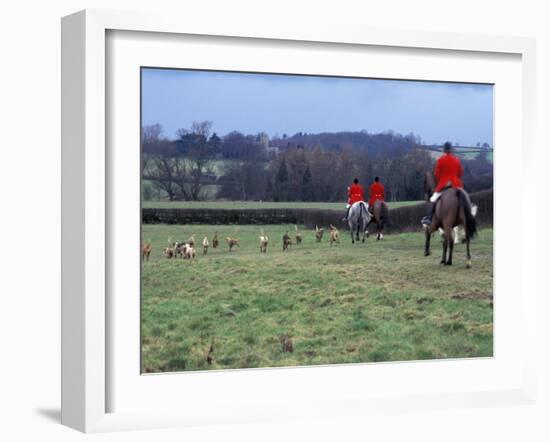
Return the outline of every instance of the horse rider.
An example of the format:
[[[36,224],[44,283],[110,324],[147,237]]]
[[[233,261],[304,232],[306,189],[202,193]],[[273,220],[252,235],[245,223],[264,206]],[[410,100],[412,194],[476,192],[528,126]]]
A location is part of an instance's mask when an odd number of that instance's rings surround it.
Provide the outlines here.
[[[353,183],[347,189],[348,197],[348,201],[346,207],[346,215],[343,219],[343,221],[347,221],[350,209],[353,204],[360,201],[364,201],[364,191],[363,186],[359,184],[358,178],[354,178]]]
[[[372,214],[375,202],[379,200],[384,201],[385,199],[385,190],[384,185],[380,183],[380,180],[378,176],[376,176],[373,183],[371,185],[369,190],[370,198],[368,202],[368,207]]]
[[[463,168],[460,159],[456,156],[452,154],[452,147],[450,142],[445,142],[443,149],[444,154],[437,160],[435,167],[434,174],[437,184],[431,197],[429,198],[431,203],[429,207],[428,214],[423,218],[421,222],[424,227],[428,227],[431,223],[436,203],[440,196],[443,190],[449,187],[463,189],[463,184],[461,179],[463,175]]]

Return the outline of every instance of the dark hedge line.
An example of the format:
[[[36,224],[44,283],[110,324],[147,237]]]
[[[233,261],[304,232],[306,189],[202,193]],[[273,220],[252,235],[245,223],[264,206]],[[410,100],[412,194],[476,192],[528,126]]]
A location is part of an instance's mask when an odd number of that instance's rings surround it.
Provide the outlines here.
[[[341,221],[343,211],[320,209],[184,209],[149,209],[142,209],[142,223],[147,224],[154,224],[158,223],[169,224],[295,224],[305,225],[308,229],[317,226],[327,227],[330,223],[342,229],[347,228],[347,224]],[[396,208],[389,211],[389,221],[385,229],[388,233],[415,231],[420,230],[420,221],[427,209],[427,203]],[[493,226],[493,191],[489,190],[475,193],[471,195],[472,202],[478,206],[478,210],[476,218],[480,227]],[[371,225],[371,231],[375,225]]]
[[[399,232],[416,231],[420,229],[420,220],[427,213],[428,203],[424,203],[418,205],[401,207],[390,210],[389,216],[388,233],[395,232]],[[470,195],[473,204],[478,206],[476,217],[479,227],[489,227],[493,225],[493,190],[476,192]]]

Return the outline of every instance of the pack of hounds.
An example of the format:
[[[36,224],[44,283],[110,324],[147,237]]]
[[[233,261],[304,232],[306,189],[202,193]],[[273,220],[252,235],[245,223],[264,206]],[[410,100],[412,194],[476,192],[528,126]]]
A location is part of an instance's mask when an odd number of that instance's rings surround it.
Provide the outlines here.
[[[168,240],[168,246],[163,249],[163,255],[167,258],[195,259],[197,254],[195,244],[195,235],[191,235],[186,241],[176,241]],[[282,252],[290,251],[291,246],[296,246],[301,244],[303,240],[302,234],[299,230],[296,224],[293,238],[290,236],[288,231],[282,236]],[[220,244],[217,231],[210,242],[206,235],[202,241],[202,254],[207,255],[210,246],[215,249],[218,248]],[[340,234],[337,228],[329,223],[328,233],[329,243],[332,246],[340,243]],[[262,229],[259,238],[259,245],[260,253],[267,253],[269,238]],[[142,244],[142,261],[149,261],[152,250],[151,240]],[[234,248],[240,249],[239,240],[235,237],[225,237],[229,252],[232,252]],[[464,229],[458,226],[453,229],[453,235],[455,244],[461,243],[464,236]],[[316,242],[321,243],[324,236],[325,229],[316,225],[313,231]],[[472,210],[474,215],[477,210],[475,205]],[[443,230],[439,229],[441,235]]]
[[[193,260],[197,256],[195,235],[191,235],[186,241],[173,241],[169,237],[168,244],[163,250],[163,255],[168,259],[186,259]],[[293,236],[290,236],[288,231],[282,236],[282,252],[289,252],[292,246],[298,246],[302,243],[304,238],[297,225],[295,225],[295,231]],[[206,255],[210,247],[217,249],[220,245],[220,241],[218,237],[218,232],[215,232],[210,242],[206,235],[201,242],[202,248],[202,254]],[[340,234],[337,228],[329,223],[328,234],[329,244],[332,246],[340,243]],[[262,229],[259,236],[259,247],[260,253],[267,253],[269,242],[269,238]],[[229,252],[240,249],[239,238],[228,236],[225,239]],[[152,250],[151,240],[142,244],[142,261],[149,261]],[[325,229],[320,228],[316,225],[313,232],[317,243],[321,242],[324,235]]]

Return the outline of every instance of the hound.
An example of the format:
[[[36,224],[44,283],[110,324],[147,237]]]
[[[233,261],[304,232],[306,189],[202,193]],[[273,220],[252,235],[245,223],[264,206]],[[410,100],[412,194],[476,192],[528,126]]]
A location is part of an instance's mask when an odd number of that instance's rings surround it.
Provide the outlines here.
[[[333,243],[339,243],[339,232],[336,227],[331,224],[329,226],[330,230],[329,231],[329,236],[330,244],[332,247]]]
[[[164,248],[163,253],[164,256],[169,259],[175,257],[176,253],[175,247],[175,243],[172,242],[172,238],[170,236],[167,241],[168,245]]]
[[[292,353],[293,351],[293,343],[291,337],[287,335],[279,335],[279,340],[281,344],[281,348],[283,352],[288,352]]]
[[[288,234],[288,232],[286,232],[282,239],[283,241],[283,246],[282,251],[288,251],[291,244],[292,244],[291,241],[290,237]]]
[[[202,242],[203,250],[203,254],[206,255],[208,251],[209,244],[207,236],[205,236]]]
[[[188,246],[188,243],[176,242],[174,244],[173,242],[174,256],[175,258],[182,257],[180,258],[185,258],[185,253]]]
[[[322,227],[320,230],[316,224],[315,231],[315,235],[317,242],[321,242],[324,233],[324,229]]]
[[[190,259],[194,259],[196,254],[195,248],[186,244],[187,246],[184,253],[185,258]]]
[[[298,229],[297,225],[295,225],[295,231],[296,231],[295,235],[296,245],[301,244],[302,240],[302,236]]]
[[[218,236],[217,231],[216,231],[212,240],[212,244],[213,248],[217,248],[219,244]]]
[[[268,241],[268,237],[264,234],[263,229],[259,238],[260,240],[260,252],[262,253],[266,253],[267,251]]]
[[[185,242],[188,246],[195,247],[195,236],[194,234]]]
[[[238,245],[239,240],[234,238],[228,237],[226,237],[226,242],[228,243],[229,247],[229,252],[231,252],[233,247],[236,246],[240,248],[239,243]]]
[[[151,253],[152,247],[150,242],[149,242],[142,245],[142,260],[145,261],[149,261],[149,258]]]
[[[169,259],[173,258],[175,253],[174,248],[169,246],[163,250],[163,252],[164,256]]]

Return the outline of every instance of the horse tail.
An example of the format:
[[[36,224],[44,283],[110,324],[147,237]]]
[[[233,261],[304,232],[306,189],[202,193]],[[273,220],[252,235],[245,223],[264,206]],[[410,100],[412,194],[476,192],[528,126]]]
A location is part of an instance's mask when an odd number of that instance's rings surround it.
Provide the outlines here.
[[[367,230],[369,225],[373,218],[370,213],[367,207],[369,206],[367,204],[363,202],[362,205],[362,210],[366,211],[365,212],[365,215],[363,227],[364,230]]]
[[[357,216],[356,222],[357,226],[359,226],[362,219],[362,203],[359,203],[359,212]],[[353,208],[353,205],[352,206]]]
[[[383,223],[386,224],[388,223],[389,212],[388,207],[386,203],[382,201],[381,203],[381,207],[380,218]]]
[[[457,189],[457,195],[459,199],[459,207],[462,207],[464,210],[466,225],[466,239],[470,239],[475,237],[477,233],[477,226],[475,218],[472,214],[471,205],[468,199],[465,194],[461,189]]]

